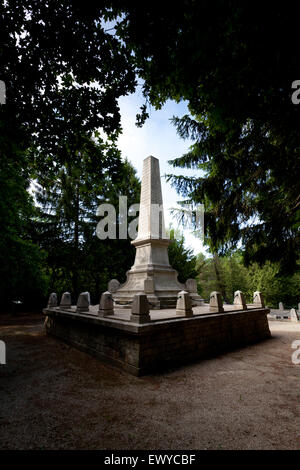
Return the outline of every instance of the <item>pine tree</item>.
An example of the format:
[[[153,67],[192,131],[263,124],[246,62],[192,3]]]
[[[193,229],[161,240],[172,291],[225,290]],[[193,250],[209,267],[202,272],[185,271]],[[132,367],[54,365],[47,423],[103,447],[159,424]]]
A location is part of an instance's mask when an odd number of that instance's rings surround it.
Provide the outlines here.
[[[300,244],[299,230],[300,212],[300,170],[299,159],[300,139],[299,135],[300,109],[291,99],[293,82],[297,79],[299,34],[298,19],[289,4],[278,3],[266,8],[251,1],[236,2],[187,0],[176,4],[166,1],[158,6],[154,3],[117,2],[119,19],[116,31],[132,53],[132,58],[140,75],[144,81],[143,90],[146,102],[159,109],[169,99],[187,101],[190,115],[172,119],[181,138],[189,138],[194,142],[189,152],[172,160],[174,167],[195,169],[193,177],[170,175],[171,181],[181,195],[196,204],[201,203],[205,205],[206,234],[209,238],[211,250],[221,255],[236,249],[239,242],[243,246],[245,263],[256,262],[264,264],[266,260],[279,263],[282,272],[291,272],[297,268]],[[148,116],[146,104],[138,118],[141,125]]]
[[[75,300],[80,291],[90,290],[94,302],[99,301],[99,296],[101,292],[107,289],[107,282],[112,278],[117,277],[120,281],[124,281],[126,271],[133,264],[134,250],[129,240],[99,240],[96,235],[96,227],[99,220],[96,214],[98,206],[105,201],[111,204],[118,210],[119,195],[128,196],[128,205],[138,202],[140,185],[135,175],[135,171],[128,161],[122,161],[120,153],[114,145],[102,142],[99,138],[95,141],[87,137],[84,145],[74,152],[73,156],[67,159],[65,165],[57,169],[54,180],[39,174],[37,179],[36,190],[37,201],[40,206],[40,216],[33,226],[35,232],[36,240],[48,253],[47,262],[51,276],[51,284],[53,289],[59,291],[70,290]]]

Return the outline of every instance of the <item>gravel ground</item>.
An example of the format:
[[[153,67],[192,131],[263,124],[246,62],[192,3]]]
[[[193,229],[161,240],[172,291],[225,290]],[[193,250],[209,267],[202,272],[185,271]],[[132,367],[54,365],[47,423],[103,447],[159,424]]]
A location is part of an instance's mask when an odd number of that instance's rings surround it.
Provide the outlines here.
[[[0,339],[5,341],[7,349],[7,365],[0,365],[0,449],[158,449],[172,450],[201,449],[300,449],[300,365],[294,365],[291,360],[291,342],[300,338],[300,325],[278,322],[269,322],[273,338],[252,346],[160,374],[137,378],[105,366],[100,361],[61,342],[44,334],[43,317],[38,314],[14,318],[1,316]]]

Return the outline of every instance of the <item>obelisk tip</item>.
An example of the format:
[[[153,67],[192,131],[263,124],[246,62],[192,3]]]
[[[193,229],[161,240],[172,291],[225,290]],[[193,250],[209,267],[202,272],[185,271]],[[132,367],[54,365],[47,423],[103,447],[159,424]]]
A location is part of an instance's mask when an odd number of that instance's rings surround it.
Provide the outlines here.
[[[144,161],[148,159],[152,159],[159,160],[158,158],[153,156],[154,155],[150,155],[144,159]]]

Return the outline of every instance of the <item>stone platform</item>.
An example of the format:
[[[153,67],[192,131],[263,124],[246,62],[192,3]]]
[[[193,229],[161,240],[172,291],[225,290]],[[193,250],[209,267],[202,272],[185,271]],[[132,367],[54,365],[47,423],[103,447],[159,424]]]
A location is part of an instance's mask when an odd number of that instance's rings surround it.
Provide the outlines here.
[[[152,155],[143,160],[143,171],[141,189],[138,231],[137,238],[131,242],[136,247],[136,254],[134,264],[126,274],[128,279],[122,285],[115,279],[110,282],[108,288],[116,302],[126,308],[136,294],[144,293],[154,309],[176,308],[178,293],[183,290],[188,290],[194,298],[200,299],[197,293],[196,280],[192,292],[186,285],[179,282],[177,278],[178,272],[170,266],[168,251],[168,247],[171,241],[167,235],[165,229],[159,160]]]
[[[138,376],[158,371],[171,366],[177,366],[269,338],[270,334],[267,318],[268,308],[256,308],[251,305],[247,305],[247,310],[239,310],[232,305],[224,305],[224,313],[210,313],[209,304],[203,306],[193,307],[193,317],[179,317],[174,309],[150,310],[150,323],[138,324],[130,321],[130,312],[123,309],[115,309],[114,315],[103,318],[98,316],[98,306],[90,306],[89,312],[78,313],[75,306],[65,310],[61,306],[43,309],[46,316],[45,324],[47,333],[99,358],[108,364],[119,368],[131,374]]]

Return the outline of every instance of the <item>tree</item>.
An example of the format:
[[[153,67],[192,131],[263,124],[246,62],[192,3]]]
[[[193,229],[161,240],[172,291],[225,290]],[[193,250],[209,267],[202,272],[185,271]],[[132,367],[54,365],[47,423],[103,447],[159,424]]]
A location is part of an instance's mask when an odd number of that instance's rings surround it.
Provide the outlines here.
[[[300,145],[299,128],[300,107],[293,104],[291,98],[293,81],[298,78],[298,56],[296,48],[299,41],[298,19],[288,4],[274,4],[264,10],[261,3],[245,1],[238,5],[234,2],[185,0],[177,3],[164,2],[158,6],[154,2],[141,5],[129,2],[117,2],[119,6],[118,14],[123,13],[116,31],[130,50],[139,74],[145,82],[143,89],[146,101],[158,108],[168,99],[187,100],[191,115],[172,119],[181,137],[189,137],[195,141],[188,153],[171,161],[175,167],[196,169],[194,178],[170,176],[172,182],[180,193],[189,201],[205,203],[206,232],[212,251],[223,254],[242,243],[246,264],[255,261],[262,264],[267,260],[280,263],[281,272],[295,270],[299,249],[300,187],[299,154]],[[140,122],[147,117],[147,109],[145,105]]]
[[[299,289],[299,285],[300,277],[299,272],[295,273],[292,275],[281,275],[280,268],[277,263],[266,262],[261,268],[255,263],[248,268],[247,272],[249,291],[252,292],[259,289],[264,295],[266,303],[269,307],[278,308],[278,303],[282,302],[286,307],[298,309],[298,304],[300,300]],[[297,263],[299,266],[299,259]]]
[[[5,82],[7,93],[6,105],[1,107],[0,118],[10,127],[23,128],[29,141],[38,143],[44,150],[56,152],[58,143],[65,139],[70,140],[100,128],[110,135],[120,131],[120,114],[117,98],[134,91],[136,83],[133,66],[129,60],[130,54],[121,42],[111,34],[105,24],[107,6],[105,0],[98,6],[88,2],[83,5],[78,2],[60,2],[56,0],[41,2],[30,0],[7,0],[1,4],[0,18],[1,60],[2,65],[0,78]],[[81,133],[77,136],[77,130],[81,128]]]
[[[40,208],[40,216],[33,224],[33,237],[37,243],[47,251],[47,263],[51,279],[51,288],[60,294],[67,289],[71,292],[75,301],[80,291],[90,290],[93,303],[99,302],[99,294],[107,289],[107,284],[110,279],[116,277],[124,282],[126,271],[133,263],[135,251],[129,240],[110,239],[100,240],[96,235],[96,228],[99,220],[96,214],[98,206],[104,202],[112,204],[118,213],[119,195],[128,196],[128,205],[137,202],[140,189],[140,184],[135,175],[135,171],[128,161],[122,161],[120,152],[114,145],[104,142],[99,138],[95,141],[82,136],[81,141],[86,143],[78,148],[72,158],[67,160],[67,164],[56,171],[55,180],[49,180],[48,175],[38,174],[36,195]]]
[[[185,248],[184,245],[185,242],[183,234],[178,230],[174,229],[171,224],[169,228],[169,234],[171,241],[171,243],[168,248],[169,260],[171,265],[178,273],[178,280],[183,283],[190,278],[195,278],[197,273],[196,268],[196,258],[193,254],[193,250],[189,248]]]
[[[17,296],[32,298],[29,305],[33,306],[33,295],[42,296],[46,288],[44,257],[45,253],[36,242],[36,236],[32,231],[31,218],[36,216],[31,198],[28,193],[31,179],[39,174],[55,181],[57,168],[68,166],[78,149],[86,144],[86,136],[90,137],[99,128],[114,141],[121,129],[118,98],[134,91],[136,81],[133,67],[129,59],[130,54],[121,42],[106,30],[106,2],[96,5],[65,1],[5,0],[0,6],[0,79],[6,84],[6,104],[0,106],[0,150],[1,168],[0,209],[3,221],[0,246],[0,291],[2,295],[2,306]],[[95,159],[98,155],[90,156]]]
[[[222,257],[213,257],[207,258],[202,254],[198,255],[197,260],[196,269],[198,273],[197,277],[203,298],[208,300],[211,292],[215,290],[220,291],[224,301],[232,304],[235,290],[240,290],[243,292],[247,303],[251,303],[253,298],[253,293],[258,290],[262,292],[266,303],[269,307],[278,308],[278,303],[282,302],[288,307],[294,307],[298,308],[299,296],[299,273],[287,276],[280,275],[279,264],[267,262],[261,267],[255,262],[246,268],[243,263],[243,257],[241,251],[237,251]]]
[[[244,293],[246,298],[248,302],[252,302],[253,298],[253,292],[257,290],[258,288],[254,286],[253,289],[249,288],[248,270],[243,264],[243,255],[240,250],[238,250],[227,257],[223,258],[222,262],[224,273],[226,296],[228,302],[232,304],[234,297],[234,291],[240,290]]]
[[[7,145],[7,150],[17,158],[15,164],[6,156],[6,152],[0,157],[0,214],[1,226],[0,249],[0,282],[1,310],[10,310],[12,306],[12,301],[18,300],[22,301],[24,307],[36,308],[47,293],[49,284],[45,266],[46,252],[34,243],[29,235],[31,220],[36,214],[32,198],[27,191],[28,177],[22,166],[26,156],[16,145],[9,145],[0,137],[0,147],[3,151],[3,145]]]
[[[233,285],[230,269],[225,269],[227,267],[224,262],[224,258],[220,258],[216,255],[210,258],[206,259],[203,254],[199,254],[197,258],[196,267],[198,274],[198,276],[201,293],[205,300],[208,300],[212,291],[219,291],[225,303],[231,303],[233,298],[232,283]],[[235,290],[240,289],[239,285]]]

